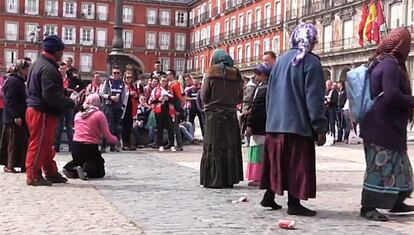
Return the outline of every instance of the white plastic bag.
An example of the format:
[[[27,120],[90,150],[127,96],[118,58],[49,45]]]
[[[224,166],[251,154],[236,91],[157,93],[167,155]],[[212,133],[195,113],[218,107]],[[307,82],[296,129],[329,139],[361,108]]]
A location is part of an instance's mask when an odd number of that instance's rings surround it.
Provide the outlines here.
[[[325,146],[330,146],[334,145],[335,137],[334,139],[334,134],[332,132],[328,132],[326,135],[326,141],[324,145]]]

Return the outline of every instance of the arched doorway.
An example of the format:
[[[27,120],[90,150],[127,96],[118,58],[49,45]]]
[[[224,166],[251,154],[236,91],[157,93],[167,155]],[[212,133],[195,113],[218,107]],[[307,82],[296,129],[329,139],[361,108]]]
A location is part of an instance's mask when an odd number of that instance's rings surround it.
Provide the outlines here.
[[[324,76],[324,80],[327,81],[327,80],[331,80],[332,77],[331,74],[330,70],[326,69],[324,69],[323,72]]]
[[[338,75],[337,80],[340,81],[346,81],[346,75],[349,70],[350,72],[350,68],[346,67],[345,68],[344,67]]]

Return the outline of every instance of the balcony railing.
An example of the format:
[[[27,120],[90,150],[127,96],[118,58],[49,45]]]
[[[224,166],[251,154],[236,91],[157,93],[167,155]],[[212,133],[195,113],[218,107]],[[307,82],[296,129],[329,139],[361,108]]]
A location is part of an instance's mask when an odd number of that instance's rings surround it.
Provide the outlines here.
[[[348,4],[346,0],[334,0],[330,1],[324,0],[326,1],[321,0],[323,1],[313,2],[310,4],[303,5],[301,8],[292,9],[286,12],[286,19],[287,21],[294,20],[298,18],[315,14],[320,12],[329,10],[338,7]]]
[[[257,32],[281,25],[282,21],[281,16],[277,16],[269,18],[256,22],[236,28],[226,32],[221,33],[218,35],[214,35],[208,38],[200,40],[190,44],[190,50],[198,49],[198,48],[207,46],[213,43],[217,43],[243,36],[253,33]]]

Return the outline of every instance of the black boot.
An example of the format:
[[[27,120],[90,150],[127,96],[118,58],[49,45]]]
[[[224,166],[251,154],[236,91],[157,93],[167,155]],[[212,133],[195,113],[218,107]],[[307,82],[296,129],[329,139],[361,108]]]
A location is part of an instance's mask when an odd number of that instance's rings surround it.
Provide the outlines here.
[[[266,191],[260,204],[264,207],[269,207],[273,209],[271,210],[277,210],[283,208],[274,201],[275,197],[275,193],[268,189]]]
[[[309,209],[300,204],[300,200],[298,198],[294,197],[290,194],[288,194],[288,209],[287,213],[290,215],[307,216],[314,216],[318,213],[317,212]]]
[[[404,201],[406,198],[410,197],[410,195],[411,193],[404,192],[399,194],[399,197],[393,207],[390,211],[390,212],[395,213],[401,213],[410,212],[414,211],[414,206],[405,204]]]

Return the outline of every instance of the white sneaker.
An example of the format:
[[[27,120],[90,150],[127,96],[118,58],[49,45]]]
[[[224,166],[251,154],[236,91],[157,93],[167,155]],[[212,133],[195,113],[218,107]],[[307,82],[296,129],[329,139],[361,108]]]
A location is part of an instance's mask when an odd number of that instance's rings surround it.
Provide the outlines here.
[[[176,152],[177,151],[175,147],[173,146],[170,148],[171,152]]]
[[[164,152],[164,147],[162,146],[159,147],[159,152]]]

